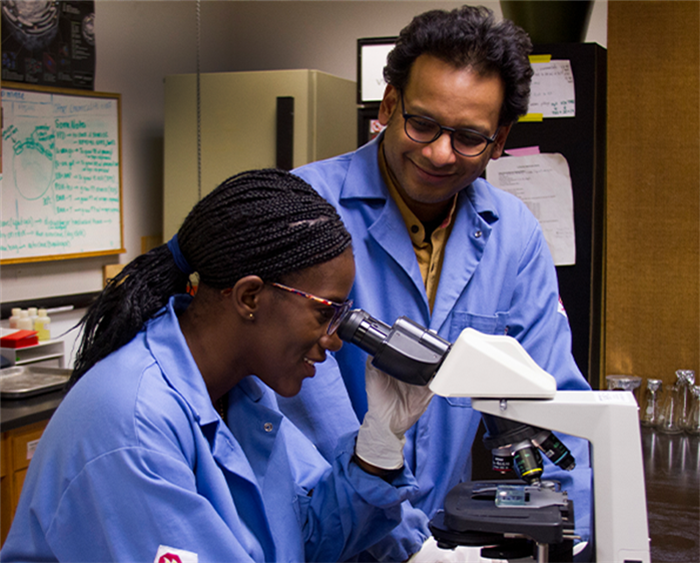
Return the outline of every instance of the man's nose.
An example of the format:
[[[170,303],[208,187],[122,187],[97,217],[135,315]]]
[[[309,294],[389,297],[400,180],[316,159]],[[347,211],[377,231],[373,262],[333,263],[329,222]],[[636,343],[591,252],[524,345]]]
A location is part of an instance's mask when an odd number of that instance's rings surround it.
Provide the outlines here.
[[[452,147],[450,133],[444,130],[441,136],[437,139],[423,148],[423,155],[436,167],[442,167],[454,163],[456,160],[456,156]]]

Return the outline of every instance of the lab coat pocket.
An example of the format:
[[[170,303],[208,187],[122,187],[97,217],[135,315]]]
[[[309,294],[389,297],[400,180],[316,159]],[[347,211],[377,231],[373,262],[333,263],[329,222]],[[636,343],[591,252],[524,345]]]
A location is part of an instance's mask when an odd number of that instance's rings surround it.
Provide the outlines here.
[[[473,313],[454,311],[450,325],[449,338],[450,342],[455,342],[463,330],[467,328],[472,328],[485,334],[490,334],[494,335],[507,333],[508,312],[498,312],[492,315],[477,314]],[[463,397],[449,397],[445,399],[450,406],[459,407],[471,407],[471,399]]]

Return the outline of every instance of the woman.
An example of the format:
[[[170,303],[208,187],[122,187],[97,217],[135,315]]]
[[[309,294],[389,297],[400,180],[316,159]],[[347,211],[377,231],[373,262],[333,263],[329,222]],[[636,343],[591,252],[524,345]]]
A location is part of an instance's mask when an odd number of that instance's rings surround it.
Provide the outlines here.
[[[345,302],[355,276],[350,237],[333,208],[301,179],[279,170],[251,171],[229,179],[195,206],[172,241],[132,261],[110,282],[83,319],[84,329],[69,392],[51,420],[33,457],[13,525],[1,554],[2,560],[81,561],[342,561],[377,541],[400,521],[400,503],[416,489],[408,470],[383,471],[354,456],[356,432],[343,438],[331,467],[299,430],[280,414],[272,391],[292,397],[329,352],[342,346],[334,330],[351,303]],[[389,434],[416,420],[400,406],[394,409]],[[187,294],[189,276],[196,271],[200,280],[194,298]],[[371,450],[376,426],[360,438],[367,452]],[[392,401],[390,390],[384,408]]]

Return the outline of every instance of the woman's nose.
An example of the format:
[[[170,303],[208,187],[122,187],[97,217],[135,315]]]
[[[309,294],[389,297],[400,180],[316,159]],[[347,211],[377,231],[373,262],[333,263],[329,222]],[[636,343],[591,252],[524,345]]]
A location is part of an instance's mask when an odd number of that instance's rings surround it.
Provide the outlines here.
[[[330,351],[335,352],[341,349],[343,343],[339,336],[337,332],[330,335],[326,333],[322,336],[319,342],[323,348]]]

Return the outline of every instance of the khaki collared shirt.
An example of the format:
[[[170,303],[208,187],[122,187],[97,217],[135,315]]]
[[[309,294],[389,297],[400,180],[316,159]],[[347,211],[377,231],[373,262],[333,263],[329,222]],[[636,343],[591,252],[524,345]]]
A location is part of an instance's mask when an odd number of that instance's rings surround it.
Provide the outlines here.
[[[380,171],[392,198],[398,206],[410,236],[422,276],[431,312],[432,311],[438,287],[444,254],[445,247],[452,228],[452,219],[455,208],[457,196],[454,196],[450,210],[443,222],[435,229],[426,242],[426,230],[422,223],[409,208],[399,193],[396,180],[389,169],[384,155],[382,142],[378,150]]]

